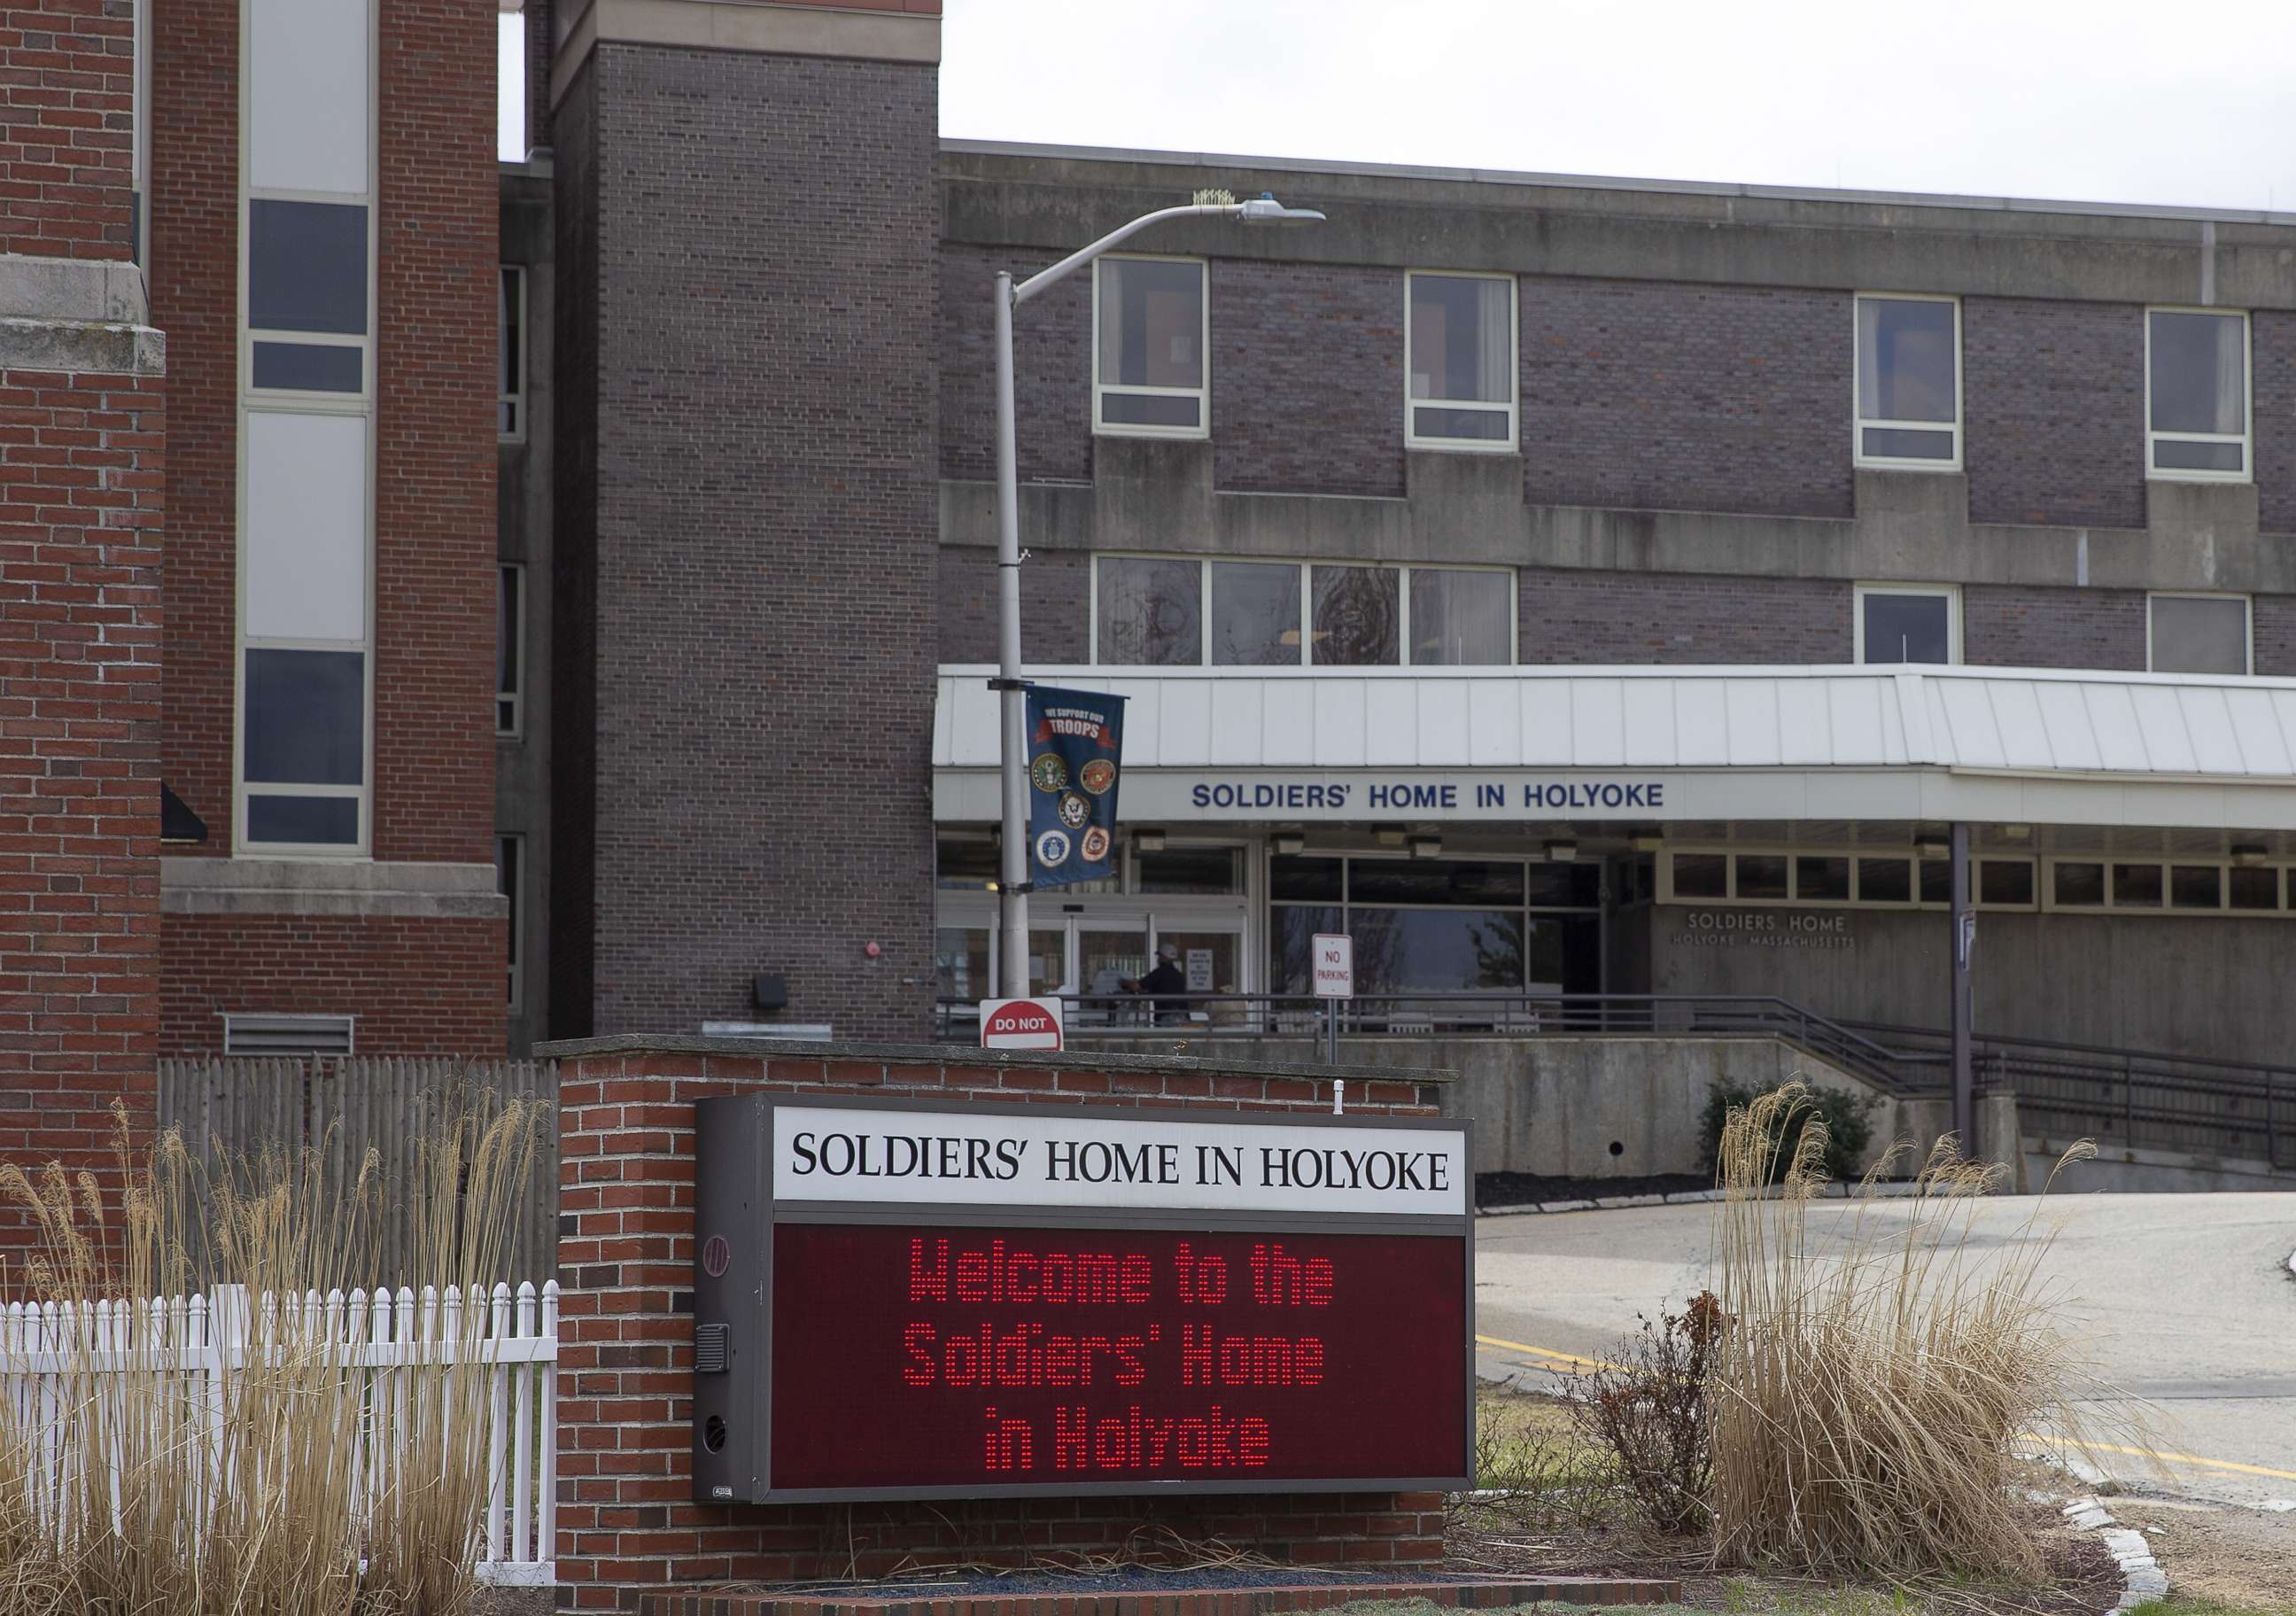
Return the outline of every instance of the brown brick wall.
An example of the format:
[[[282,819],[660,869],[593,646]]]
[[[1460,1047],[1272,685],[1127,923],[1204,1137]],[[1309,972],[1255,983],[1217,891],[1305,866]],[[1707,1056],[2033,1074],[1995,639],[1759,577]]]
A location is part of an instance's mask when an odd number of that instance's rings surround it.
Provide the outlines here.
[[[1080,551],[1038,551],[1021,568],[1023,660],[1032,664],[1084,663],[1088,658],[1091,556]],[[946,546],[939,551],[939,660],[944,662],[995,662],[997,659],[997,578],[993,550]]]
[[[2145,521],[2144,461],[2144,330],[2142,308],[2129,305],[1971,298],[1963,302],[1964,369],[1964,453],[1971,520],[1980,522],[2142,527]]]
[[[1223,489],[1398,496],[1404,493],[1404,275],[1396,270],[1219,259],[1210,266],[1211,417],[1217,486]]]
[[[0,371],[0,1159],[92,1169],[111,1191],[112,1103],[123,1100],[142,1127],[154,1115],[160,620],[160,548],[164,492],[165,385],[158,377]],[[0,1258],[26,1234],[21,1213],[0,1196]]]
[[[120,260],[130,256],[133,214],[133,0],[31,0],[0,7],[0,252]]]
[[[691,1501],[692,1313],[679,1310],[693,1267],[693,1102],[703,1097],[747,1092],[850,1091],[1053,1104],[1102,1103],[1321,1112],[1329,1103],[1322,1087],[1305,1079],[1193,1070],[1193,1063],[1004,1061],[969,1051],[964,1063],[921,1049],[914,1065],[834,1055],[794,1060],[638,1053],[566,1057],[560,1065],[562,1355],[560,1359],[558,1567],[562,1610],[628,1610],[674,1583],[882,1575],[903,1564],[964,1561],[1023,1565],[1040,1554],[1115,1553],[1143,1523],[1300,1563],[1427,1562],[1441,1557],[1442,1500],[1438,1494],[984,1500],[935,1504],[702,1506]],[[1350,1086],[1349,1104],[1368,1112],[1426,1117],[1437,1112],[1433,1087],[1397,1080]]]
[[[1526,664],[1847,663],[1853,656],[1852,587],[1848,581],[1527,570],[1521,574],[1520,661]]]
[[[1536,504],[1844,517],[1852,515],[1850,420],[1853,321],[1849,293],[1685,284],[1526,277],[1521,283],[1521,431],[1528,499]]]
[[[225,1013],[352,1014],[357,1054],[500,1056],[504,1051],[506,993],[503,922],[488,919],[168,914],[160,923],[163,964],[160,999],[160,1054],[168,1057],[222,1053]]]
[[[1015,311],[1013,327],[1016,467],[1021,481],[1088,481],[1091,477],[1091,271],[1087,268],[1055,283]],[[1023,253],[944,243],[939,249],[938,396],[942,477],[987,482],[995,480],[994,275],[1001,268],[1022,281],[1054,260],[1041,252]]]
[[[2253,669],[2257,675],[2281,677],[2296,677],[2296,596],[2259,595],[2252,598],[2251,624]]]
[[[2146,667],[2146,599],[2143,591],[2045,588],[1970,585],[1963,588],[1964,660],[1968,665],[2140,670]]]
[[[2296,313],[2268,309],[2251,314],[2251,344],[2254,474],[2258,487],[2259,525],[2264,530],[2283,533],[2296,531]]]

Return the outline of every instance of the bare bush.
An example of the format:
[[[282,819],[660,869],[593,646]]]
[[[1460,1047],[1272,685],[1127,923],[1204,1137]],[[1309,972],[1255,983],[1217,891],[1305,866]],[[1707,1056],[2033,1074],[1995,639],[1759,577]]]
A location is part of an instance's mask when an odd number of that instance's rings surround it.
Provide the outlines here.
[[[1645,1317],[1639,1333],[1618,1343],[1609,1362],[1579,1377],[1570,1388],[1570,1407],[1580,1430],[1615,1456],[1619,1474],[1643,1518],[1663,1533],[1686,1533],[1702,1530],[1708,1521],[1712,1468],[1708,1388],[1725,1330],[1720,1300],[1708,1291],[1691,1299],[1681,1314],[1664,1313],[1655,1324]]]

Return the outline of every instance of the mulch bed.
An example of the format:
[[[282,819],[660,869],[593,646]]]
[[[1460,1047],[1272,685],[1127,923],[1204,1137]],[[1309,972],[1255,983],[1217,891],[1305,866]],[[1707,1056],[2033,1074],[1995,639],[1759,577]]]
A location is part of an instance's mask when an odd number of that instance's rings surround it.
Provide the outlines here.
[[[1715,1188],[1711,1177],[1694,1174],[1670,1174],[1598,1177],[1579,1177],[1496,1171],[1475,1175],[1475,1201],[1478,1207],[1523,1205],[1540,1202],[1593,1199],[1602,1197],[1693,1193]]]

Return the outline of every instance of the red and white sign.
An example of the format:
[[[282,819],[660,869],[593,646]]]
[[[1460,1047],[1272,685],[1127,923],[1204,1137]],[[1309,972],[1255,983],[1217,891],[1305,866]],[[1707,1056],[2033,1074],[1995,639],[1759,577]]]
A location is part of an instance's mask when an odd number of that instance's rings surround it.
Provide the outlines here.
[[[985,1048],[1052,1051],[1062,1050],[1063,1005],[1060,999],[997,998],[980,1001],[980,1046]]]
[[[1350,998],[1355,996],[1351,936],[1341,934],[1316,934],[1313,938],[1313,973],[1315,996],[1321,997]]]

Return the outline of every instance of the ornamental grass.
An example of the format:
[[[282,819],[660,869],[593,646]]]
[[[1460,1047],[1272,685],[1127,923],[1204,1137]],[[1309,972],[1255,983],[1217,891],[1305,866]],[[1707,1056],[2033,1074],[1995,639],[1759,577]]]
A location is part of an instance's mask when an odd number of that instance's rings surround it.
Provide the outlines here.
[[[30,1213],[35,1256],[0,1279],[0,1616],[461,1616],[471,1608],[488,1477],[488,1367],[470,1348],[484,1336],[487,1307],[449,1307],[447,1296],[486,1295],[497,1275],[530,1174],[542,1106],[440,1097],[425,1118],[409,1183],[384,1185],[374,1155],[331,1172],[324,1149],[279,1150],[208,1165],[172,1130],[120,1161],[125,1189],[110,1206],[90,1176],[0,1165],[0,1195]],[[374,1231],[386,1194],[404,1199],[414,1230],[402,1275],[376,1273]],[[400,1366],[375,1367],[357,1345],[414,1333],[431,1342]],[[411,1285],[411,1305],[375,1307],[360,1285]],[[210,1364],[193,1349],[236,1334],[246,1349]]]

